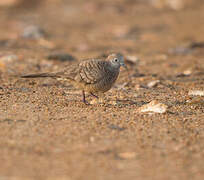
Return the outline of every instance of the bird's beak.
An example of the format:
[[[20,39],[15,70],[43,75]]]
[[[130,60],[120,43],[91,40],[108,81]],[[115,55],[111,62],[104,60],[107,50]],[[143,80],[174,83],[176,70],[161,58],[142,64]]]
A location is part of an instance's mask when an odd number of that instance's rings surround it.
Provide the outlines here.
[[[127,66],[123,63],[121,63],[121,66],[125,68],[126,70],[127,68]]]

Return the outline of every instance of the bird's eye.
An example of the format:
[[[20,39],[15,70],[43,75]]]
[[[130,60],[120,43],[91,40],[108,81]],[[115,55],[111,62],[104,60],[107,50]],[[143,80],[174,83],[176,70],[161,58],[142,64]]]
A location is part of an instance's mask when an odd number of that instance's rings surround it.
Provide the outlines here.
[[[113,60],[116,62],[118,62],[118,59],[116,58]]]

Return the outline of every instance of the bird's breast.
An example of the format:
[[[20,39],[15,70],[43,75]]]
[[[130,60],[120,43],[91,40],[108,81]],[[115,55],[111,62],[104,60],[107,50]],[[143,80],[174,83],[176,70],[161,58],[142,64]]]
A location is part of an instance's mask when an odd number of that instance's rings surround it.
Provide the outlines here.
[[[112,73],[108,73],[105,75],[104,76],[101,80],[93,84],[88,84],[86,88],[88,92],[102,92],[102,93],[107,91],[110,90],[113,85],[117,79],[119,72],[110,72]]]

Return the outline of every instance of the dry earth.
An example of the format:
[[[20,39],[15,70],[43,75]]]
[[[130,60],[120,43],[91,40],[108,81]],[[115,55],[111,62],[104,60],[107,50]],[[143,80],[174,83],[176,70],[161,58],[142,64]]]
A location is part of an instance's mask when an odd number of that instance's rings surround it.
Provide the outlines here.
[[[127,179],[150,180],[204,180],[204,96],[188,94],[193,90],[204,91],[204,4],[202,0],[180,0],[183,4],[171,6],[167,4],[160,4],[158,0],[156,5],[147,0],[137,0],[117,1],[100,0],[84,1],[80,0],[66,1],[51,0],[43,1],[14,1],[0,2],[0,150],[0,180],[122,180]],[[87,106],[82,103],[80,91],[74,89],[68,85],[60,83],[50,79],[31,80],[18,78],[16,75],[34,72],[56,71],[77,61],[92,57],[103,57],[107,54],[115,51],[124,53],[129,71],[121,70],[120,76],[115,86],[106,94],[105,103]],[[137,109],[155,99],[168,106],[166,113],[140,113]],[[148,83],[159,79],[154,87],[148,87]],[[90,102],[92,97],[87,97]]]

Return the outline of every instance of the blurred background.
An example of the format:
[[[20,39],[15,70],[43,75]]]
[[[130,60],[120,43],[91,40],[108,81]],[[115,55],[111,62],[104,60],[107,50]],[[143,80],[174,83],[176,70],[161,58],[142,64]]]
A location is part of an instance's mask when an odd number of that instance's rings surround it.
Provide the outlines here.
[[[203,20],[204,18],[204,4],[202,0],[116,0],[112,1],[108,0],[88,0],[90,1],[77,0],[0,0],[0,21],[1,25],[0,34],[0,49],[9,48],[17,50],[22,49],[26,51],[41,53],[48,53],[45,51],[62,49],[79,57],[98,55],[98,53],[118,50],[129,53],[138,54],[161,53],[172,52],[172,48],[179,47],[181,48],[174,51],[186,51],[185,47],[195,42],[204,42],[203,34],[204,30]]]
[[[18,73],[20,69],[26,73],[25,70],[29,71],[33,68],[32,64],[42,63],[42,59],[58,59],[64,61],[75,58],[104,57],[110,52],[119,51],[129,56],[133,57],[133,62],[138,59],[142,59],[149,63],[156,60],[160,62],[165,59],[171,61],[172,57],[177,61],[180,57],[177,55],[192,55],[193,52],[198,51],[197,55],[202,53],[201,48],[203,47],[204,37],[203,33],[204,29],[203,21],[204,17],[204,4],[203,0],[116,0],[112,1],[108,0],[90,0],[88,1],[78,0],[0,0],[0,21],[1,25],[0,32],[0,53],[1,59],[0,66],[2,71],[7,70],[3,67],[8,66],[12,72]],[[151,73],[158,73],[158,68],[154,67]],[[20,68],[20,62],[29,62],[28,65],[24,64]],[[13,65],[17,62],[17,67]],[[165,70],[160,73],[166,73]],[[8,65],[12,62],[12,66]],[[174,64],[173,59],[171,64]]]

